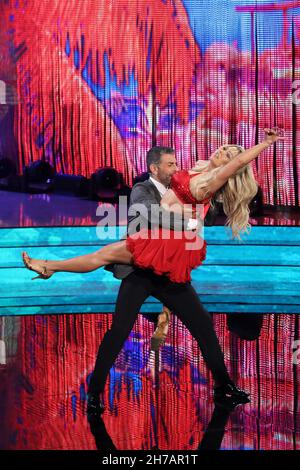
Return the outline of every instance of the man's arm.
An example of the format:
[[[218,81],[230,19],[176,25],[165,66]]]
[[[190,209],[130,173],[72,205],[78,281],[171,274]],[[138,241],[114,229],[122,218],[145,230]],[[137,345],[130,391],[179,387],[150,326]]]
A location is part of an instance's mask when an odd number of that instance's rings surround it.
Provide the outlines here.
[[[177,213],[173,211],[169,211],[160,206],[154,196],[151,190],[142,183],[137,183],[132,190],[130,198],[130,207],[135,204],[143,204],[147,212],[148,220],[153,226],[159,226],[163,228],[180,231],[187,230],[189,221],[189,218],[184,218],[181,213]],[[144,220],[143,213],[136,213],[138,214],[129,215],[128,220],[128,226],[137,216]],[[170,225],[168,222],[170,219]]]

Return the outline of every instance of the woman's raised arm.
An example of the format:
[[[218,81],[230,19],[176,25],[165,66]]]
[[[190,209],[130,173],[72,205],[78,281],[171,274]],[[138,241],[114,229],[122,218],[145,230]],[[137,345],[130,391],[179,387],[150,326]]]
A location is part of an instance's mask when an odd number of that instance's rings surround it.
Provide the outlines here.
[[[262,142],[246,150],[235,157],[222,167],[216,175],[216,178],[209,184],[208,189],[210,193],[214,193],[224,185],[228,180],[232,176],[239,170],[256,158],[257,158],[260,153],[274,143],[279,140],[283,140],[282,132],[275,128],[271,129],[264,129],[265,133],[265,137]]]

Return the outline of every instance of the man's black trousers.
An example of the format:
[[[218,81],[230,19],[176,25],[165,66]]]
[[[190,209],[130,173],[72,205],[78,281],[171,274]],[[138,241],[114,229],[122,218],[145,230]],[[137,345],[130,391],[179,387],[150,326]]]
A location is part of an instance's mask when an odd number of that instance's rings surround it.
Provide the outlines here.
[[[231,381],[224,363],[224,357],[220,347],[219,342],[213,327],[213,323],[210,314],[203,306],[191,283],[173,283],[165,276],[156,275],[151,270],[137,269],[122,280],[117,299],[116,307],[111,328],[107,331],[99,348],[94,370],[89,385],[88,391],[97,394],[103,392],[108,374],[131,331],[142,305],[150,295],[156,298],[169,308],[181,321],[185,325],[197,342],[199,346],[208,369],[212,372],[216,385],[221,385]]]

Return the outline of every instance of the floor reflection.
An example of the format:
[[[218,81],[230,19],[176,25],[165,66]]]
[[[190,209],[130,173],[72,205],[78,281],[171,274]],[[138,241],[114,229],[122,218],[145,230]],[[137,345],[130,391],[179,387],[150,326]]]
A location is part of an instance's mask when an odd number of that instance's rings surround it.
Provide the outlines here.
[[[231,375],[240,387],[251,393],[251,403],[231,410],[214,407],[212,392],[213,382],[207,371],[196,343],[178,320],[173,318],[167,342],[157,358],[150,350],[150,340],[154,324],[141,315],[110,373],[105,393],[106,410],[100,423],[89,425],[85,414],[87,385],[92,371],[98,345],[111,322],[112,314],[100,314],[4,317],[0,318],[2,348],[0,370],[0,447],[6,449],[116,449],[121,450],[138,449],[185,450],[208,449],[240,449],[291,450],[300,448],[298,399],[299,377],[298,366],[294,364],[292,342],[299,337],[298,315],[264,315],[260,338],[253,340],[240,339],[228,327],[225,314],[214,315],[215,326]]]
[[[210,422],[204,432],[201,440],[196,448],[198,450],[219,450],[221,447],[226,425],[231,415],[238,406],[227,406],[215,405]],[[94,437],[96,449],[102,451],[107,450],[118,450],[114,444],[107,430],[104,420],[100,417],[94,417],[89,423],[91,432]],[[156,445],[150,450],[160,450]]]

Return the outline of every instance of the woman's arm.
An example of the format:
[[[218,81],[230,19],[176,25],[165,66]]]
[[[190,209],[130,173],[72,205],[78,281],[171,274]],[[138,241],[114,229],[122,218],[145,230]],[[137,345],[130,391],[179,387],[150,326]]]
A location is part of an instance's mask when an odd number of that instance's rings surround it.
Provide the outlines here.
[[[260,143],[246,150],[232,159],[230,162],[223,166],[217,174],[215,179],[209,184],[208,188],[210,193],[214,193],[224,185],[228,180],[232,176],[239,170],[256,158],[257,158],[260,153],[273,144],[278,140],[282,140],[285,138],[280,135],[278,130],[276,129],[265,129],[265,136],[264,140]]]
[[[190,218],[194,217],[194,212],[191,204],[185,204],[183,205],[178,199],[176,195],[172,189],[168,189],[168,190],[162,197],[160,204],[165,210],[173,212],[177,214],[183,214],[185,218]]]

